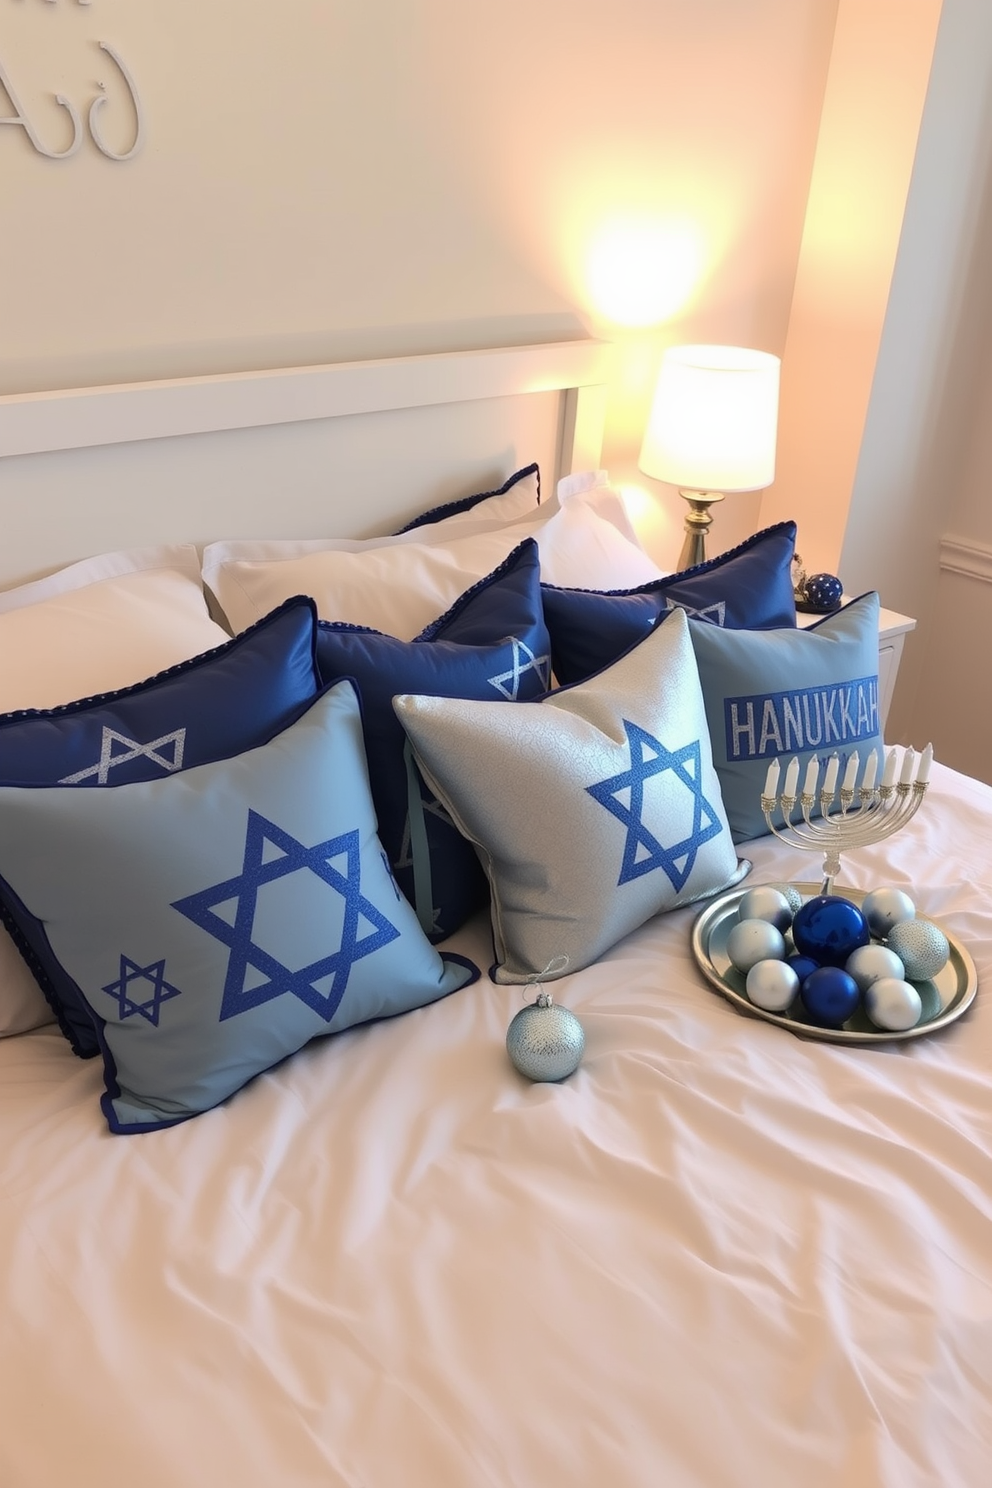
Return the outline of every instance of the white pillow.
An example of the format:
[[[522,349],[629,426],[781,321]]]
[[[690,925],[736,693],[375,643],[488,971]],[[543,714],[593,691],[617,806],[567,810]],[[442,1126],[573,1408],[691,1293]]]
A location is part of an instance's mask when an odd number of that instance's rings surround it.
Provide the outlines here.
[[[224,542],[210,545],[204,552],[203,577],[235,632],[243,630],[287,598],[300,593],[313,596],[321,618],[368,626],[410,641],[472,585],[493,571],[525,537],[533,537],[539,545],[542,580],[566,587],[605,589],[633,587],[660,577],[660,572],[634,540],[596,510],[600,487],[587,493],[568,494],[548,516],[470,532],[447,541],[402,542],[329,540],[303,543]]]
[[[47,708],[132,684],[225,642],[230,637],[209,615],[200,577],[196,546],[184,545],[109,554],[83,561],[46,578],[0,594],[0,713],[25,708]]]
[[[20,1034],[54,1021],[54,1014],[36,982],[5,929],[0,928],[0,1038]]]

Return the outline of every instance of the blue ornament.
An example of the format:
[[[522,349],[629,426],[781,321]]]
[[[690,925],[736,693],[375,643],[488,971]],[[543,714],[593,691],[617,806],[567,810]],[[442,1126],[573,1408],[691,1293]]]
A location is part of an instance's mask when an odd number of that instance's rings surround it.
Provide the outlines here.
[[[812,1022],[820,1026],[835,1028],[840,1028],[854,1012],[859,1005],[860,989],[852,977],[840,967],[829,965],[817,969],[802,982],[800,992],[801,1000]]]
[[[536,1002],[521,1009],[510,1022],[506,1037],[506,1047],[513,1066],[528,1079],[535,1082],[554,1082],[564,1079],[576,1069],[581,1060],[584,1049],[584,1032],[578,1019],[568,1010],[554,1003],[550,993],[540,992]]]
[[[801,984],[811,973],[820,968],[820,962],[810,957],[796,953],[786,958],[786,963],[795,973]]]
[[[798,952],[812,958],[824,966],[842,967],[852,951],[870,942],[870,931],[864,915],[858,906],[841,896],[819,895],[807,901],[794,917],[792,928],[792,937]]]
[[[808,608],[814,613],[830,613],[839,607],[843,591],[841,580],[837,577],[828,573],[817,573],[807,578],[804,587],[804,596]]]

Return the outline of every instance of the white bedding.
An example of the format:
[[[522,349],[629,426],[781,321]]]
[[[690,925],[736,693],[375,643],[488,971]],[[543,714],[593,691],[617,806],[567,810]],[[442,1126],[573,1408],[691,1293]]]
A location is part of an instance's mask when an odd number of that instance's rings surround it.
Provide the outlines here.
[[[846,858],[841,886],[913,885],[920,912],[939,918],[965,942],[979,969],[979,995],[969,1013],[945,1032],[906,1044],[850,1049],[805,1040],[740,1014],[705,984],[689,957],[690,909],[654,920],[554,991],[584,1022],[587,1049],[580,1070],[562,1086],[527,1085],[508,1064],[503,1039],[522,992],[483,981],[425,1009],[312,1044],[217,1109],[171,1129],[127,1138],[110,1135],[99,1107],[100,1068],[76,1060],[54,1026],[0,1041],[0,1478],[5,1488],[303,1485],[738,1488],[987,1485],[992,1444],[992,790],[935,766],[931,792],[911,826],[887,843]],[[754,880],[817,878],[816,859],[766,838],[753,846]],[[487,933],[477,923],[450,943],[488,965]]]

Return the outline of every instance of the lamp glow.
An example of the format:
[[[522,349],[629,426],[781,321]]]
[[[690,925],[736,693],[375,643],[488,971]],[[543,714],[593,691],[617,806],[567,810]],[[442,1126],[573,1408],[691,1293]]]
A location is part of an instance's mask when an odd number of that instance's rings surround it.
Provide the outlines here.
[[[686,519],[686,537],[678,567],[691,566],[705,559],[705,533],[712,520],[708,508],[726,494],[763,489],[774,480],[777,429],[780,359],[768,353],[737,347],[696,345],[670,348],[664,353],[639,460],[640,469],[650,477],[676,485],[691,507]]]

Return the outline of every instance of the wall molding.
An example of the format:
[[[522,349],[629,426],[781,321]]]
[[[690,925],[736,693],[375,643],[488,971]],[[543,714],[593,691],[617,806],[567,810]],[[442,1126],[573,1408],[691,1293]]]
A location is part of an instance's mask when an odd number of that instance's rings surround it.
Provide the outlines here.
[[[946,571],[992,583],[992,547],[958,535],[946,535],[940,540],[939,561],[940,568]]]

